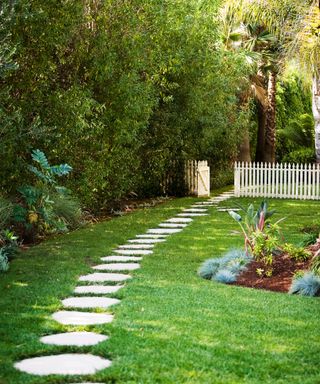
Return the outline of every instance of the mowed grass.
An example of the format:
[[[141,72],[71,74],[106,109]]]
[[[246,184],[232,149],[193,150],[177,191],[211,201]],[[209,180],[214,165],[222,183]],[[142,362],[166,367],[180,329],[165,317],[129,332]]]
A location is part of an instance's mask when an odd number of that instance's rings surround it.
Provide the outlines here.
[[[78,383],[83,382],[120,383],[191,383],[195,384],[282,383],[311,384],[320,383],[319,360],[320,345],[319,325],[320,305],[319,298],[307,298],[225,285],[200,279],[196,272],[202,262],[211,257],[217,257],[230,248],[244,245],[241,237],[233,232],[239,228],[228,214],[209,207],[210,216],[196,218],[184,231],[168,238],[167,242],[156,245],[154,255],[144,257],[141,270],[133,272],[134,278],[114,296],[123,300],[110,310],[116,315],[113,323],[99,326],[82,327],[61,326],[50,318],[53,312],[62,308],[60,300],[71,295],[79,275],[90,272],[90,266],[100,263],[99,257],[109,254],[114,247],[158,224],[163,220],[172,217],[184,207],[190,206],[197,199],[185,198],[169,201],[154,208],[142,210],[79,230],[70,234],[54,238],[25,252],[13,262],[9,273],[1,275],[0,328],[0,384]],[[29,357],[71,352],[91,353],[111,359],[113,363],[111,367],[95,375],[83,377],[60,376],[38,377],[15,371],[13,362]],[[275,218],[288,217],[282,224],[284,238],[297,244],[302,236],[299,230],[302,225],[320,222],[319,202],[270,200],[271,206],[279,211]],[[40,343],[39,336],[71,330],[88,330],[109,335],[110,339],[94,347],[77,348],[48,346]],[[219,205],[231,207],[236,202],[246,205],[254,200],[244,199],[232,199]]]

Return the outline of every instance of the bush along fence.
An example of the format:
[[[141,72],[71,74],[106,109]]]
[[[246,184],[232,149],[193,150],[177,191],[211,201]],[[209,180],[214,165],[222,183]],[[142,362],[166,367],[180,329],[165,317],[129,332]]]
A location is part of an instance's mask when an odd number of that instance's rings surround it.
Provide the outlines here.
[[[235,195],[238,197],[246,196],[247,197],[261,197],[284,198],[299,199],[320,200],[320,164],[305,164],[253,163],[235,162],[234,179]]]
[[[172,162],[172,165],[162,181],[162,190],[164,194],[180,196],[185,195],[206,196],[210,196],[210,168],[207,161],[188,160],[186,161],[178,161]]]

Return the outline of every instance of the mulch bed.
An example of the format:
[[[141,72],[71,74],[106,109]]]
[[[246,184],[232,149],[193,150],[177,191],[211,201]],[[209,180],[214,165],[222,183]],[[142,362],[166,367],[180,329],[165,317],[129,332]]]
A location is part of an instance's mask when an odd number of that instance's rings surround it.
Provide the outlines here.
[[[300,270],[305,270],[309,269],[310,259],[304,262],[297,262],[293,260],[286,254],[281,254],[274,257],[273,266],[273,272],[272,277],[258,276],[256,270],[259,268],[263,269],[264,267],[262,263],[257,261],[253,261],[248,265],[247,270],[241,273],[238,277],[234,285],[249,287],[259,289],[263,289],[281,292],[288,292],[291,285],[293,274]]]
[[[265,268],[261,262],[253,261],[248,265],[247,270],[241,273],[238,277],[234,285],[249,287],[259,289],[264,289],[272,291],[284,292],[288,292],[295,272],[302,270],[309,270],[312,259],[312,256],[309,260],[302,262],[298,262],[291,259],[286,253],[274,256],[273,267],[273,272],[272,277],[258,276],[256,270]],[[320,251],[320,242],[317,243],[306,248],[314,255]]]

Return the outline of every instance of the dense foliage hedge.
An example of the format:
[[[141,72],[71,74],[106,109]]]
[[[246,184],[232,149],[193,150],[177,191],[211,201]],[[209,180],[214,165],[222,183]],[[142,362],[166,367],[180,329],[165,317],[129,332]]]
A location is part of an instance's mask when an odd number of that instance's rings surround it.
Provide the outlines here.
[[[240,117],[237,103],[238,79],[244,72],[242,62],[219,48],[215,15],[219,0],[208,4],[196,1],[170,1],[160,2],[155,0],[115,1],[78,0],[70,2],[17,0],[8,5],[1,5],[0,38],[5,43],[0,46],[0,157],[1,167],[0,190],[2,194],[9,194],[30,177],[24,164],[30,162],[30,151],[36,148],[43,150],[51,163],[66,162],[73,166],[74,172],[67,182],[85,205],[96,209],[105,203],[131,192],[147,195],[160,192],[159,181],[173,159],[198,158],[210,159],[216,173],[222,162],[230,164],[236,156],[238,144],[241,140]]]

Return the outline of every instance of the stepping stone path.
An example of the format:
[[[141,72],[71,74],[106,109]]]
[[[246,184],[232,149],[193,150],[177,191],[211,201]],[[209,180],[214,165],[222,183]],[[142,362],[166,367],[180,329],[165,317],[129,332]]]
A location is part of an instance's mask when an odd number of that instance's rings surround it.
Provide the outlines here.
[[[149,255],[153,253],[151,250],[146,250],[140,249],[142,250],[132,249],[117,249],[113,252],[120,254],[121,255]]]
[[[136,244],[128,244],[120,246],[119,245],[119,249],[137,249],[141,250],[142,249],[151,249],[155,246],[152,244],[140,244],[142,245]]]
[[[104,261],[112,262],[115,261],[120,261],[124,262],[133,261],[141,261],[142,259],[142,257],[130,256],[122,256],[118,255],[116,256],[110,256],[102,257],[101,260]]]
[[[81,294],[110,294],[115,293],[122,288],[123,288],[123,285],[108,286],[104,285],[90,285],[86,286],[79,286],[75,288],[74,293]]]
[[[117,304],[121,301],[120,300],[111,298],[99,297],[72,297],[62,300],[62,303],[65,308],[108,308],[113,305]]]
[[[53,314],[52,317],[53,319],[61,324],[66,325],[91,325],[104,324],[109,323],[113,321],[113,316],[109,314],[99,313],[86,312],[72,311],[60,311]]]
[[[127,244],[121,245],[112,252],[116,254],[100,257],[104,263],[92,267],[93,270],[112,271],[133,271],[140,268],[140,262],[143,256],[152,254],[155,244],[165,242],[167,237],[180,232],[198,216],[208,216],[207,207],[215,206],[222,201],[234,196],[231,192],[226,192],[220,195],[208,200],[198,202],[175,216],[159,224],[158,228],[148,229],[147,233],[137,235],[135,239],[128,240]],[[110,360],[90,354],[71,353],[31,358],[15,363],[15,368],[26,373],[43,376],[56,374],[61,375],[91,375],[112,365]],[[117,283],[132,279],[132,275],[127,274],[110,272],[95,272],[79,277],[79,282],[99,283],[94,285],[79,285],[75,287],[74,293],[80,295],[62,300],[62,304],[65,309],[73,308],[90,309],[101,308],[106,309],[121,302],[117,299],[104,296],[117,293],[125,285],[108,285],[104,283]],[[59,346],[71,346],[75,347],[92,346],[108,340],[108,336],[92,332],[67,332],[40,337],[42,343]],[[83,326],[105,324],[113,321],[113,315],[105,312],[100,313],[71,310],[62,310],[52,314],[52,319],[63,325],[72,326]],[[81,382],[73,384],[99,384],[97,383]],[[232,210],[220,206],[217,210]],[[90,294],[100,296],[80,296]]]
[[[106,368],[111,365],[111,361],[100,357],[89,354],[63,354],[59,355],[47,356],[27,359],[15,364],[15,366],[18,370],[35,375],[51,375],[55,374],[66,375],[85,375],[94,374],[98,371]]]
[[[167,240],[163,239],[151,239],[145,238],[146,239],[141,238],[143,239],[134,239],[128,240],[129,243],[146,244],[154,244],[164,242]]]
[[[120,271],[124,271],[135,270],[140,268],[140,264],[134,263],[112,263],[108,264],[102,264],[92,267],[93,269],[100,270],[107,270]]]
[[[179,223],[161,223],[160,222],[159,227],[164,228],[184,228],[189,224]]]
[[[68,333],[63,333],[45,336],[40,339],[41,342],[47,344],[63,346],[90,346],[95,345],[99,343],[108,339],[108,337],[104,335],[100,335],[92,332],[70,332]]]
[[[167,228],[169,229],[161,228],[157,228],[155,229],[149,229],[147,232],[150,234],[171,234],[178,233],[182,231],[183,230],[179,228],[173,229]]]
[[[172,223],[191,223],[193,220],[190,218],[172,218],[170,219],[169,219],[165,222]]]
[[[129,275],[117,273],[92,273],[94,274],[85,275],[80,277],[78,281],[98,282],[119,282],[131,279],[131,276]]]
[[[177,214],[177,216],[182,217],[192,217],[205,216],[209,215],[206,213],[179,213],[181,214]]]

